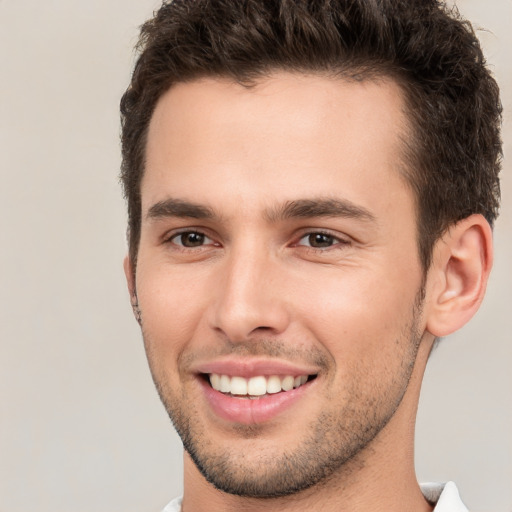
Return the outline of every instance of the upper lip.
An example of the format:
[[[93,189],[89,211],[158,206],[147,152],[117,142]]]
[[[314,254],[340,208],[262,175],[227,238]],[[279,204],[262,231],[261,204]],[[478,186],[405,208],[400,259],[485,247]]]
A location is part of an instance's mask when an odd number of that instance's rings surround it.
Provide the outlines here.
[[[318,373],[318,369],[307,365],[299,365],[285,361],[266,359],[221,359],[197,365],[195,372],[201,374],[217,374],[221,375],[238,376],[246,378],[250,378],[255,376],[290,375],[294,376],[305,375],[314,375]]]

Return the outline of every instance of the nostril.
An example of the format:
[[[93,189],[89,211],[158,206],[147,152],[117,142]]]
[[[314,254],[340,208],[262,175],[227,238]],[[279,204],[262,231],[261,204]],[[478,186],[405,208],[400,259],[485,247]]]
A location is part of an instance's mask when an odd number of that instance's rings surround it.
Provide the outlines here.
[[[282,304],[276,304],[264,297],[254,297],[255,293],[250,298],[242,297],[236,302],[231,296],[213,303],[210,309],[209,324],[215,331],[220,332],[233,342],[246,340],[252,336],[274,336],[282,333],[287,329],[289,321],[289,314]]]

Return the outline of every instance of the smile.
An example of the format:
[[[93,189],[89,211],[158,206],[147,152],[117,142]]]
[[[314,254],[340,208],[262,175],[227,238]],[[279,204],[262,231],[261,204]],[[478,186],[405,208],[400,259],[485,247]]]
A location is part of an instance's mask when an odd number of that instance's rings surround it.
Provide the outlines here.
[[[199,373],[199,382],[203,391],[203,395],[210,410],[219,418],[231,424],[258,424],[270,421],[282,414],[300,400],[312,395],[307,391],[316,386],[318,374],[310,373],[292,374],[285,370],[284,365],[277,365],[273,364],[275,373],[262,368],[258,371],[253,367],[249,370],[237,372],[234,367],[230,373],[226,372],[225,364],[221,364],[224,368]]]
[[[276,375],[268,376],[254,376],[249,378],[245,378],[241,376],[231,376],[223,374],[212,373],[208,375],[210,384],[213,389],[222,393],[233,397],[242,398],[257,399],[268,395],[291,391],[300,387],[310,380],[316,376],[301,375],[297,376],[290,375],[280,376]]]

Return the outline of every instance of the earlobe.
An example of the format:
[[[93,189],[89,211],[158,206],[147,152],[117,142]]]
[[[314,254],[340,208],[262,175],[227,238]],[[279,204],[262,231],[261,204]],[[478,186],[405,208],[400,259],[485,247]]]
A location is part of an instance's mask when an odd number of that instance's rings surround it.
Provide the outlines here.
[[[491,228],[483,216],[475,214],[462,220],[446,231],[434,248],[433,263],[429,273],[432,282],[429,313],[427,320],[427,330],[436,337],[446,336],[457,330],[467,323],[477,311],[483,299],[493,259],[492,236]]]
[[[123,261],[123,267],[128,288],[131,297],[135,294],[135,286],[133,270],[131,261],[129,255],[126,255]]]
[[[135,284],[135,278],[132,263],[128,255],[127,255],[123,262],[123,266],[128,288],[129,291],[131,304],[134,316],[138,323],[141,324],[141,314],[139,306],[138,301]]]

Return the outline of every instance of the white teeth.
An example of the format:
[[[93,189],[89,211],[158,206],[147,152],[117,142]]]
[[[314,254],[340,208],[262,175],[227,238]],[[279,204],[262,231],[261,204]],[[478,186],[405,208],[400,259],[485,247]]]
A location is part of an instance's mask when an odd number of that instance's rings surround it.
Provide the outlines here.
[[[281,385],[281,379],[277,376],[270,376],[267,380],[267,393],[272,394],[280,392],[282,390]]]
[[[233,376],[214,374],[210,374],[209,377],[212,388],[223,393],[229,393],[233,395],[254,397],[258,397],[267,394],[274,394],[283,391],[288,391],[301,386],[306,383],[308,379],[308,375],[295,376],[289,375],[281,377],[275,375],[267,377],[263,376],[255,376],[248,379],[238,376]]]
[[[217,390],[220,390],[220,376],[217,374],[211,374],[210,377],[210,381],[213,388]]]
[[[255,396],[260,396],[266,394],[267,390],[267,386],[265,377],[261,376],[256,376],[258,377],[253,377],[249,379],[247,386],[247,394]]]
[[[222,393],[227,393],[231,392],[231,379],[226,375],[221,375],[220,378],[220,387],[219,391],[224,392]]]
[[[281,386],[284,391],[288,391],[292,389],[293,389],[294,381],[294,377],[292,376],[287,376],[283,378]]]
[[[236,395],[246,395],[248,390],[248,383],[246,379],[242,377],[235,376],[231,378],[231,394]]]

